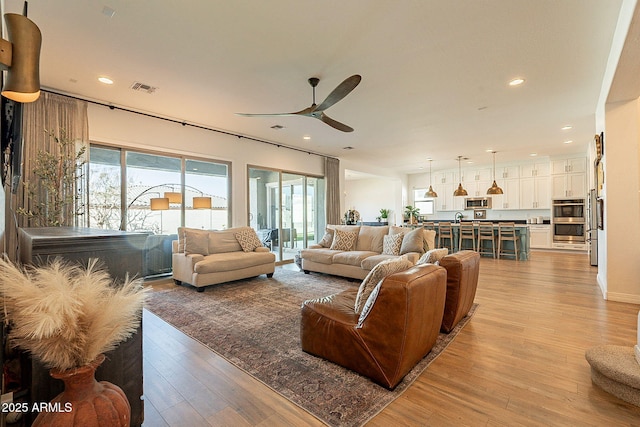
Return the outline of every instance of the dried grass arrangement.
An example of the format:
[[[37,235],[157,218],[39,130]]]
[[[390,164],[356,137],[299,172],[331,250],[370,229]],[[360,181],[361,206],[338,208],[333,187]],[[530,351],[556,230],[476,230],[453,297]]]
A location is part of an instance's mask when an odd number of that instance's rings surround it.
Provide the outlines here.
[[[0,258],[0,293],[3,297],[5,315],[10,321],[9,339],[12,346],[18,347],[30,353],[47,367],[63,371],[87,365],[103,353],[111,350],[134,333],[139,325],[145,294],[141,279],[132,280],[127,277],[122,286],[115,286],[108,272],[97,267],[97,259],[90,260],[86,269],[56,260],[46,266],[21,268],[6,260]]]

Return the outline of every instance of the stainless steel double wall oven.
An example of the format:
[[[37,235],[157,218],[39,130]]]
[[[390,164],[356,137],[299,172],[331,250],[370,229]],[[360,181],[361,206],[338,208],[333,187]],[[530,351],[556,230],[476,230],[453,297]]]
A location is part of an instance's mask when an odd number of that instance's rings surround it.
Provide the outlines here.
[[[585,234],[586,219],[585,198],[573,198],[571,199],[553,199],[552,214],[553,238],[553,242],[574,243],[585,243],[586,239]]]

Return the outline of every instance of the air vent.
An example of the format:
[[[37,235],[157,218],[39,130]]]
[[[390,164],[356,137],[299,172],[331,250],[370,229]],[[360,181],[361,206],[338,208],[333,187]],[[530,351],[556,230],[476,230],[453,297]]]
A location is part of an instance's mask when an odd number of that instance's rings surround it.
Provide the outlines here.
[[[137,91],[144,92],[150,94],[154,93],[157,89],[157,87],[154,87],[150,85],[139,82],[134,82],[131,87],[132,90]]]

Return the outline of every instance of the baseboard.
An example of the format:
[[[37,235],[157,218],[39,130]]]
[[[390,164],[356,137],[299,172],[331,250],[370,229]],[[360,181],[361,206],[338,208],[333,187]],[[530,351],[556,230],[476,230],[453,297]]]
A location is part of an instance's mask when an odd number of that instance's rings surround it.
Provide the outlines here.
[[[628,303],[636,304],[640,304],[640,295],[621,293],[611,292],[607,292],[605,299],[612,301]]]

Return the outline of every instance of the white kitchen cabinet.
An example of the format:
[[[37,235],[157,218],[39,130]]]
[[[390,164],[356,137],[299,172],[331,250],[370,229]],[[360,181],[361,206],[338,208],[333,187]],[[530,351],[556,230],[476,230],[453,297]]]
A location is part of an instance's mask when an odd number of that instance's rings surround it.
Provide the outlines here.
[[[582,157],[580,158],[574,158],[554,160],[551,163],[552,174],[555,175],[561,174],[576,173],[586,173],[586,158]]]
[[[482,168],[475,170],[462,171],[464,180],[463,182],[484,182],[492,180],[492,168]]]
[[[468,197],[483,197],[487,196],[487,191],[491,186],[491,181],[474,181],[470,182],[463,183],[463,187],[468,191]]]
[[[492,208],[498,210],[513,210],[520,209],[520,180],[518,179],[497,180],[498,185],[503,189],[503,195],[492,196]]]
[[[587,196],[586,185],[586,173],[567,173],[565,174],[552,175],[552,197],[557,198],[576,197],[583,198]]]
[[[551,226],[547,224],[539,225],[529,225],[530,237],[530,248],[545,249],[551,248],[551,243],[552,239],[551,232]]]
[[[464,196],[452,196],[459,183],[453,184],[440,184],[436,189],[438,196],[436,204],[438,211],[462,211],[464,208]]]
[[[441,172],[433,173],[434,179],[433,181],[434,185],[447,184],[452,184],[456,183],[457,185],[456,179],[457,175],[455,172],[451,171],[443,171]]]
[[[497,180],[501,179],[514,179],[520,177],[520,166],[504,166],[502,167],[497,167],[495,176]],[[490,180],[493,181],[493,175]]]
[[[545,176],[537,176],[539,177],[525,178],[520,178],[520,209],[550,209],[551,205],[551,199],[549,185],[549,177]]]
[[[548,162],[542,162],[540,163],[534,163],[522,165],[520,167],[520,178],[538,177],[547,176],[550,174],[550,166]]]

